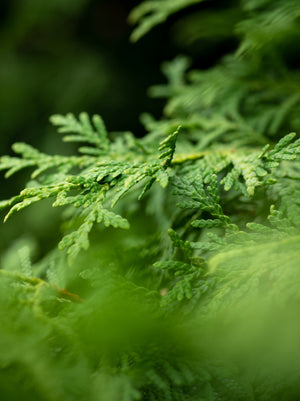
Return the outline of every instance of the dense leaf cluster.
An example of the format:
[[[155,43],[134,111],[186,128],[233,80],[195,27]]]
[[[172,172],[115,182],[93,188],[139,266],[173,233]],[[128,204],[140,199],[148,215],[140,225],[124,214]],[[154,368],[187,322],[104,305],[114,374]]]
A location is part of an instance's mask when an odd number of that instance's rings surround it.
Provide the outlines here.
[[[299,132],[299,74],[292,66],[286,50],[299,36],[299,1],[282,1],[244,0],[237,7],[243,11],[235,29],[241,39],[237,51],[208,71],[190,70],[187,58],[180,57],[162,66],[169,83],[151,88],[152,95],[167,98],[164,115],[159,121],[146,114],[141,117],[148,133],[139,140],[130,131],[116,135],[108,133],[100,116],[89,117],[86,113],[53,116],[51,120],[66,141],[80,143],[77,156],[47,155],[23,143],[14,144],[13,149],[17,156],[2,156],[0,167],[8,178],[23,168],[32,168],[30,180],[20,194],[0,203],[1,209],[8,209],[6,219],[16,212],[44,199],[53,198],[53,207],[64,207],[63,236],[57,249],[35,263],[31,262],[33,244],[26,239],[11,247],[3,259],[0,274],[0,349],[0,384],[4,400],[16,398],[15,384],[22,385],[18,393],[28,400],[90,400],[125,401],[144,400],[236,401],[297,400],[300,394],[300,323],[298,315],[299,304],[300,226],[300,139],[292,131]],[[132,19],[141,21],[133,37],[137,39],[171,14],[200,1],[144,1],[132,14]]]

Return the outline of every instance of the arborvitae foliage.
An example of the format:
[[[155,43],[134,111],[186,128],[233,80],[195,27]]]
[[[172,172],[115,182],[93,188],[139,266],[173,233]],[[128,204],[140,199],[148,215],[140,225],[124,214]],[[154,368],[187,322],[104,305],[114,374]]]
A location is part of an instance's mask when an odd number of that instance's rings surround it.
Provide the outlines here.
[[[298,316],[300,275],[300,179],[299,98],[300,75],[295,67],[299,60],[291,52],[298,48],[300,1],[244,0],[225,10],[240,16],[232,30],[240,40],[237,50],[208,71],[190,70],[190,60],[181,56],[162,66],[169,82],[151,89],[152,95],[167,98],[163,117],[158,121],[149,115],[141,116],[148,133],[140,140],[130,132],[117,134],[108,133],[100,116],[89,116],[85,113],[52,116],[51,120],[66,141],[79,142],[78,154],[73,156],[49,155],[23,143],[12,145],[16,156],[1,157],[0,167],[8,177],[27,167],[31,169],[31,178],[20,194],[0,204],[1,208],[8,210],[5,220],[16,212],[44,199],[53,198],[53,207],[64,207],[62,231],[59,248],[32,264],[32,241],[24,239],[12,246],[3,258],[0,273],[0,384],[2,400],[101,400],[109,401],[158,400],[207,401],[298,400],[300,395],[300,321]],[[131,19],[140,23],[132,35],[135,40],[177,11],[202,1],[144,1],[132,14]]]

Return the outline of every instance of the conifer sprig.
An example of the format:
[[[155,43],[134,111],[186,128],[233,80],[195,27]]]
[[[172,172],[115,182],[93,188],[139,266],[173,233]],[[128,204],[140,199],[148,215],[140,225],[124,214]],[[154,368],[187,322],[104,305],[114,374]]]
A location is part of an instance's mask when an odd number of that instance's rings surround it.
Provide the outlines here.
[[[129,229],[129,221],[108,209],[115,207],[119,200],[135,187],[139,187],[143,180],[147,181],[138,198],[141,199],[156,181],[165,189],[170,179],[174,175],[178,164],[186,175],[173,180],[174,193],[188,199],[178,203],[179,207],[197,209],[209,212],[214,219],[196,220],[192,222],[192,227],[224,227],[231,224],[229,218],[224,215],[219,204],[217,174],[229,169],[221,181],[227,192],[233,187],[247,196],[253,196],[255,188],[267,183],[274,183],[275,179],[262,180],[268,173],[268,169],[277,167],[281,160],[294,160],[300,151],[299,140],[293,141],[295,134],[290,134],[281,139],[274,149],[269,151],[267,146],[260,152],[254,150],[249,156],[244,150],[238,151],[209,149],[205,152],[182,154],[174,158],[175,148],[179,131],[179,127],[159,144],[158,154],[143,151],[144,146],[132,148],[132,140],[127,143],[129,153],[135,152],[138,160],[133,163],[127,159],[128,153],[124,159],[124,149],[118,154],[118,144],[109,141],[107,132],[101,118],[97,115],[92,118],[95,129],[86,113],[82,113],[78,120],[70,113],[66,117],[57,115],[50,119],[63,134],[72,134],[65,137],[67,141],[86,142],[93,146],[78,149],[85,152],[85,156],[74,156],[46,155],[28,145],[19,143],[14,145],[13,150],[20,154],[20,158],[5,156],[1,158],[0,170],[8,170],[5,176],[9,177],[23,168],[36,167],[31,176],[35,181],[18,195],[0,204],[1,209],[11,207],[5,221],[14,213],[44,199],[55,197],[54,206],[73,206],[73,220],[79,222],[78,228],[72,233],[66,235],[60,243],[60,248],[69,250],[70,260],[74,260],[80,249],[87,249],[89,245],[88,235],[95,223],[103,222],[106,227],[110,226]],[[193,176],[196,167],[200,170],[202,175]],[[209,183],[204,190],[204,182]],[[244,184],[240,181],[242,176]],[[186,169],[182,169],[185,163]]]
[[[109,145],[110,145],[106,128],[102,119],[99,115],[94,115],[91,121],[87,113],[84,112],[79,115],[78,121],[72,113],[67,114],[66,116],[58,115],[53,115],[50,120],[52,124],[59,127],[57,132],[64,134],[63,140],[67,142],[85,142],[91,144],[92,148],[83,147],[78,150],[83,153],[101,154],[106,154],[109,150]],[[72,134],[70,135],[65,135],[66,134]]]
[[[215,2],[206,1],[202,10],[201,0],[147,0],[132,13],[132,20],[139,23],[133,37],[134,41],[176,12],[199,2],[193,34],[194,43],[205,34],[210,47],[218,38],[214,28],[204,32],[204,19],[213,20],[216,12],[223,33],[223,15],[233,17],[224,29],[236,45],[236,50],[208,69],[190,71],[191,61],[181,56],[162,66],[168,82],[150,89],[152,96],[167,98],[163,116],[158,120],[146,113],[141,118],[148,133],[140,140],[130,132],[109,134],[100,116],[89,117],[86,113],[53,116],[51,120],[66,141],[79,143],[79,154],[74,156],[48,155],[22,143],[13,145],[16,157],[2,156],[0,166],[8,178],[25,167],[32,170],[31,178],[21,194],[0,203],[0,209],[9,209],[6,217],[44,199],[52,198],[54,207],[66,207],[64,235],[57,248],[35,263],[34,245],[31,239],[23,238],[9,249],[0,260],[0,379],[1,397],[45,400],[130,401],[263,401],[294,401],[299,396],[300,370],[299,276],[300,200],[300,141],[294,132],[299,132],[299,74],[295,67],[298,61],[291,49],[299,43],[299,0],[247,0],[225,3],[214,9]],[[99,223],[106,227],[122,228],[128,231],[106,229],[92,230]],[[184,29],[186,22],[176,28]]]
[[[87,154],[83,156],[48,156],[25,144],[14,144],[14,150],[21,155],[21,158],[3,156],[0,161],[0,170],[8,169],[7,177],[26,167],[36,167],[30,178],[35,179],[33,185],[21,191],[20,195],[14,197],[7,201],[2,201],[0,205],[1,209],[11,207],[10,212],[5,216],[5,221],[14,213],[44,199],[55,197],[54,206],[73,206],[73,220],[79,222],[79,227],[73,232],[65,236],[60,243],[60,249],[67,249],[70,256],[69,260],[73,261],[81,249],[87,249],[89,245],[88,236],[94,224],[102,222],[106,227],[110,226],[129,229],[129,222],[111,210],[124,195],[143,181],[148,180],[138,199],[140,199],[156,180],[164,188],[168,185],[169,177],[169,168],[173,158],[178,131],[176,130],[159,144],[158,155],[139,155],[140,147],[136,147],[137,161],[133,163],[122,156],[124,149],[118,154],[118,146],[110,145],[107,132],[100,116],[94,116],[92,119],[95,129],[86,113],[82,113],[78,120],[71,114],[64,116],[55,115],[51,119],[53,124],[60,127],[59,132],[66,134],[72,134],[65,137],[65,141],[86,142],[93,146],[78,149]],[[117,153],[119,161],[114,160]],[[78,169],[72,175],[73,169]]]

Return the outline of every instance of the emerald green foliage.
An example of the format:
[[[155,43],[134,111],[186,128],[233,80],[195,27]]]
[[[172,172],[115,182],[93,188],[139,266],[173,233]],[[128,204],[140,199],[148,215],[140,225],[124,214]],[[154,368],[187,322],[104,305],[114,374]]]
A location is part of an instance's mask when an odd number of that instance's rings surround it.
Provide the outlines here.
[[[139,197],[143,196],[156,180],[163,188],[167,186],[169,177],[168,170],[173,157],[178,130],[173,133],[161,142],[157,154],[148,153],[144,148],[140,148],[137,140],[129,133],[124,141],[117,141],[110,144],[102,118],[97,115],[93,117],[94,128],[86,113],[81,113],[78,121],[71,113],[65,117],[57,115],[52,117],[53,124],[58,125],[60,133],[73,133],[64,137],[66,141],[84,142],[93,146],[80,147],[79,152],[85,156],[72,157],[44,155],[30,146],[20,143],[14,144],[14,151],[21,155],[22,159],[7,157],[2,157],[0,169],[7,169],[7,178],[24,167],[36,167],[31,176],[34,181],[18,195],[7,201],[1,202],[0,207],[12,206],[5,218],[6,221],[13,213],[41,200],[56,196],[53,206],[61,206],[72,205],[74,209],[72,216],[74,221],[81,222],[77,230],[65,236],[60,243],[61,250],[67,248],[71,259],[75,257],[81,248],[87,249],[89,245],[88,235],[94,223],[103,223],[107,227],[111,226],[129,229],[129,222],[114,212],[109,210],[106,206],[113,208],[121,197],[134,187],[139,185],[141,181],[148,179]],[[136,156],[136,162],[132,163],[128,158],[130,153],[133,153],[132,157]],[[73,168],[77,168],[76,174],[69,174]],[[50,169],[55,169],[53,174],[45,174]]]
[[[2,399],[48,400],[159,401],[294,401],[300,397],[300,364],[299,275],[300,257],[300,180],[299,97],[300,77],[291,53],[299,38],[299,1],[244,0],[230,3],[224,14],[238,16],[233,32],[240,39],[236,50],[208,70],[190,70],[191,61],[182,55],[162,65],[168,83],[151,88],[150,94],[167,99],[163,117],[158,120],[146,113],[141,118],[148,134],[139,139],[132,132],[108,133],[101,116],[84,113],[51,116],[51,123],[56,126],[64,141],[78,144],[77,155],[49,155],[23,143],[12,145],[16,156],[0,157],[0,169],[6,172],[7,179],[25,168],[31,169],[30,179],[20,194],[0,202],[0,208],[7,210],[5,220],[20,210],[46,199],[52,199],[54,207],[63,206],[62,238],[58,248],[34,262],[35,241],[24,237],[8,249],[0,264],[0,384]],[[170,15],[200,1],[163,0],[142,2],[130,17],[140,23],[132,38],[137,39]]]

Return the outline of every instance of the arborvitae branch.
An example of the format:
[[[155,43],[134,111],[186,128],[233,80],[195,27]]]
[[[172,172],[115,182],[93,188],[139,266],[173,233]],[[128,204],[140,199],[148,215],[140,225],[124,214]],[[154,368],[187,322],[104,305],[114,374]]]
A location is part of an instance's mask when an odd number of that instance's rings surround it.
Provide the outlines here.
[[[59,248],[35,263],[31,253],[32,246],[22,244],[11,248],[0,261],[0,377],[1,397],[45,400],[172,401],[278,401],[293,401],[299,398],[299,350],[300,326],[299,321],[300,141],[292,131],[299,132],[299,73],[289,65],[297,62],[288,51],[299,40],[299,0],[246,0],[226,3],[226,15],[234,15],[229,37],[236,37],[238,50],[209,69],[189,71],[190,60],[180,56],[162,66],[168,82],[151,88],[151,95],[167,99],[163,117],[157,121],[147,113],[141,117],[148,133],[140,140],[130,132],[109,134],[100,116],[89,117],[86,113],[53,116],[51,120],[66,141],[80,143],[79,156],[48,155],[20,142],[13,146],[16,157],[2,156],[0,166],[8,177],[25,168],[32,169],[31,178],[20,194],[0,203],[0,209],[9,209],[5,220],[14,213],[42,200],[52,198],[54,207],[66,207],[65,222]],[[134,41],[174,13],[202,0],[156,0],[143,2],[132,14],[132,20],[140,24],[133,35]],[[224,11],[212,9],[197,15],[197,27],[201,26],[201,19]],[[47,229],[47,218],[42,224]],[[215,40],[213,29],[209,34]]]

